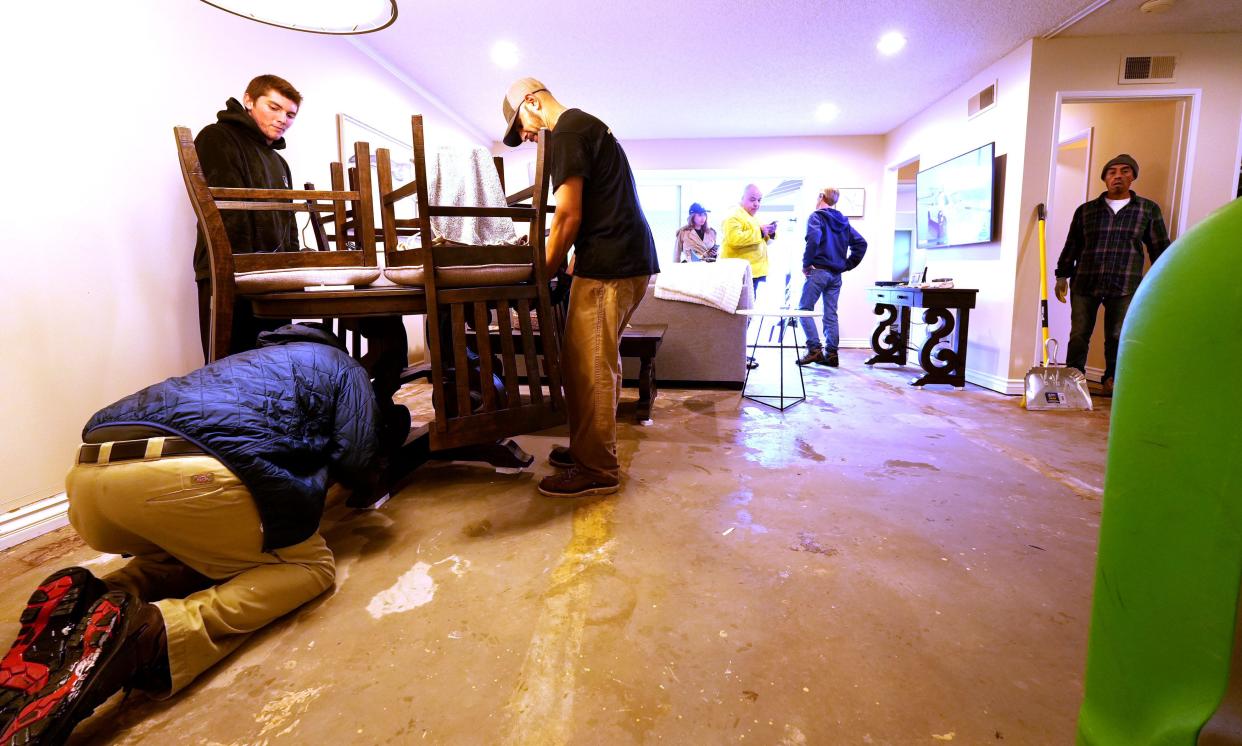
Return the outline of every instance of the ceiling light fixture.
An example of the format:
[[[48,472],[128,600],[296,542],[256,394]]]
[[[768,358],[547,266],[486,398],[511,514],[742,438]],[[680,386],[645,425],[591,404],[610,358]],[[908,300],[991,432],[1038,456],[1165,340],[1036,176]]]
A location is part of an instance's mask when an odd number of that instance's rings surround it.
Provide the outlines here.
[[[516,66],[520,58],[520,53],[516,43],[501,40],[494,43],[491,48],[490,53],[492,62],[499,67],[505,69],[510,69]]]
[[[1139,7],[1141,12],[1149,14],[1158,14],[1166,12],[1172,8],[1174,4],[1172,0],[1148,0]]]
[[[840,113],[840,109],[836,104],[827,102],[819,105],[815,111],[815,116],[817,120],[823,123],[827,123],[836,119]]]
[[[876,47],[879,52],[887,56],[891,56],[896,54],[904,48],[907,42],[906,37],[897,31],[892,31],[883,35],[878,42]]]
[[[397,17],[396,0],[200,0],[206,4],[235,15],[262,23],[287,29],[321,34],[350,35],[374,32],[390,26]]]

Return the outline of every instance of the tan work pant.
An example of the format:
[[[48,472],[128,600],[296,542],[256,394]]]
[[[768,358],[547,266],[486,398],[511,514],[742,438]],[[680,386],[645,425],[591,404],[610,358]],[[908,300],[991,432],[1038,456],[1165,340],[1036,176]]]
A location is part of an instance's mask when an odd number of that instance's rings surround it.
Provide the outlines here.
[[[181,456],[109,462],[101,452],[100,463],[75,465],[68,474],[69,521],[87,544],[101,552],[132,554],[131,562],[102,580],[157,605],[166,625],[172,685],[171,695],[241,644],[253,632],[319,595],[333,584],[335,567],[332,553],[318,533],[300,544],[268,552],[262,551],[263,534],[258,512],[248,489],[220,461],[208,456]]]
[[[578,468],[591,476],[618,480],[620,472],[616,449],[616,409],[620,398],[622,378],[619,348],[621,335],[632,314],[641,302],[649,282],[649,275],[615,280],[601,280],[575,276],[571,286],[562,356],[571,452]]]

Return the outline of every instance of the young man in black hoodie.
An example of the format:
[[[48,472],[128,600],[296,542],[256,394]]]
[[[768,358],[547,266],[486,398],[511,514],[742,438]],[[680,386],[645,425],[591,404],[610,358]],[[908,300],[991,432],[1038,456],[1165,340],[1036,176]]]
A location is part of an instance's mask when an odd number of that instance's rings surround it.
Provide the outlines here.
[[[286,80],[271,74],[254,78],[247,87],[241,103],[230,97],[215,123],[207,126],[196,136],[195,143],[208,185],[213,187],[292,189],[290,167],[277,151],[285,148],[284,134],[293,124],[302,100],[301,94]],[[300,245],[294,213],[282,211],[224,211],[222,217],[234,254],[258,252],[297,251]],[[208,353],[211,293],[209,259],[205,238],[200,228],[194,254],[193,263],[198,290],[200,330],[205,360]],[[259,331],[274,329],[289,322],[284,320],[258,320],[253,317],[248,303],[238,301],[233,316],[232,349],[221,354],[234,353],[253,348]]]
[[[822,345],[813,318],[802,318],[801,323],[806,336],[808,352],[796,362],[802,367],[813,362],[832,367],[839,366],[838,351],[839,334],[837,307],[843,273],[856,267],[862,261],[868,243],[849,223],[848,218],[835,208],[840,192],[834,188],[826,188],[819,193],[815,211],[807,220],[806,243],[803,262],[803,271],[806,278],[799,306],[800,310],[812,310],[819,299],[823,299],[824,341]]]

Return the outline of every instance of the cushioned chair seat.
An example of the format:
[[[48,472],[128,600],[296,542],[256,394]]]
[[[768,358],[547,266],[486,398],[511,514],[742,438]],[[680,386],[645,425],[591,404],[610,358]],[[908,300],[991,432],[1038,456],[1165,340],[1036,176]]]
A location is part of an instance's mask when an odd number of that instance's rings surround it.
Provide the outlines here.
[[[260,293],[299,290],[309,286],[332,285],[344,285],[367,286],[379,278],[381,270],[375,267],[344,267],[340,268],[295,268],[235,273],[236,291],[243,295]]]
[[[531,264],[499,264],[440,267],[437,272],[437,286],[443,288],[484,287],[527,283],[533,281],[534,272]],[[424,282],[423,266],[413,266],[391,267],[384,269],[385,276],[394,283],[407,286],[422,286]]]

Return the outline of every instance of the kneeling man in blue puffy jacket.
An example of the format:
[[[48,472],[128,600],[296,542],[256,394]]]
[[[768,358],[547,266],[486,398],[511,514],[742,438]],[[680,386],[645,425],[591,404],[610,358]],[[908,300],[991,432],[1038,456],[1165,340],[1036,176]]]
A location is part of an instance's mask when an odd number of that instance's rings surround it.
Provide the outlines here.
[[[78,722],[121,688],[136,687],[164,697],[178,691],[263,626],[321,594],[334,582],[334,557],[318,532],[329,477],[362,491],[376,489],[378,408],[368,375],[330,332],[296,323],[260,336],[260,348],[224,358],[189,374],[153,385],[100,410],[87,423],[76,463],[67,477],[70,522],[87,544],[100,551],[134,556],[125,567],[99,580],[84,568],[68,568],[52,575],[31,595],[17,641],[0,664],[0,742],[61,743]]]

